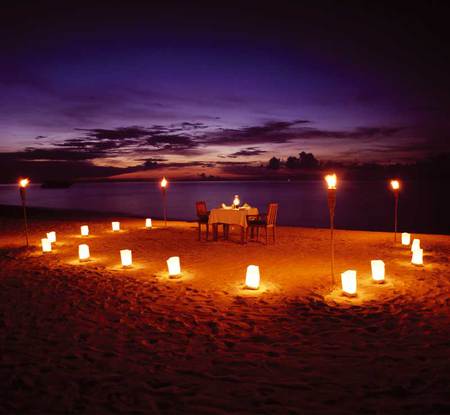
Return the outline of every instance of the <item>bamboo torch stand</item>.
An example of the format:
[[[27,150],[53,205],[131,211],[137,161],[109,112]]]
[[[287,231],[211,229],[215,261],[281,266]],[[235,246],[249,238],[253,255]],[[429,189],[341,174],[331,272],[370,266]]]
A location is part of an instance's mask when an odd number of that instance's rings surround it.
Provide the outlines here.
[[[398,214],[398,207],[399,193],[397,188],[396,190],[394,190],[395,205],[394,210],[394,244],[396,243],[397,233]]]
[[[164,227],[167,227],[167,203],[166,188],[164,187],[162,188],[163,204],[163,209],[164,223]]]
[[[19,190],[22,203],[23,210],[24,224],[25,233],[26,239],[26,243],[27,249],[29,246],[28,225],[27,222],[26,202],[26,188],[24,187],[20,187]]]
[[[328,204],[330,219],[330,242],[331,254],[331,277],[332,285],[335,286],[334,269],[334,220],[336,201],[336,189],[328,189]]]

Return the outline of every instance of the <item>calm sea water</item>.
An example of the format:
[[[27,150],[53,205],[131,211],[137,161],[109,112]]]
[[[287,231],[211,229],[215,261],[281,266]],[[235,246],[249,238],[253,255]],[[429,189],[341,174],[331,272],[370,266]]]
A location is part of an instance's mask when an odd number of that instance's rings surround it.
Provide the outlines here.
[[[329,223],[326,190],[323,181],[280,182],[171,182],[167,194],[169,219],[195,220],[195,200],[205,200],[209,208],[217,207],[223,202],[230,205],[234,194],[239,194],[242,202],[246,202],[262,211],[266,211],[266,205],[272,201],[279,203],[278,224],[313,227],[327,227]],[[135,182],[133,183],[90,183],[76,184],[67,189],[42,189],[37,185],[33,185],[27,190],[29,206],[116,212],[147,217],[162,217],[162,200],[160,190],[156,183]],[[392,230],[393,224],[394,196],[385,182],[340,181],[338,190],[335,221],[337,227],[344,229],[381,230]],[[399,230],[403,231],[446,234],[450,233],[450,224],[443,183],[426,182],[405,182],[402,187],[399,203]],[[0,204],[20,205],[19,193],[16,185],[0,185]]]

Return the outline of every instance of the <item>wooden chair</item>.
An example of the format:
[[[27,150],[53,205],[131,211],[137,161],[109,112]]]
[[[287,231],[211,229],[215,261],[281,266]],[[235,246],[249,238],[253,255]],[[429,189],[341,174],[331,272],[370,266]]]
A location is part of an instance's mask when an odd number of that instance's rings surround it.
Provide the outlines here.
[[[268,242],[268,228],[272,228],[273,242],[275,244],[276,234],[276,224],[278,207],[278,203],[271,203],[268,205],[267,214],[251,215],[247,215],[247,223],[246,240],[248,240],[249,233],[250,231],[253,238],[255,229],[256,231],[256,240],[259,240],[259,229],[264,227],[265,233],[266,245]]]
[[[208,240],[209,234],[209,216],[210,212],[207,210],[206,203],[205,201],[197,201],[196,204],[196,210],[198,226],[198,240],[202,239],[201,238],[201,226],[202,224],[206,226],[206,240]]]

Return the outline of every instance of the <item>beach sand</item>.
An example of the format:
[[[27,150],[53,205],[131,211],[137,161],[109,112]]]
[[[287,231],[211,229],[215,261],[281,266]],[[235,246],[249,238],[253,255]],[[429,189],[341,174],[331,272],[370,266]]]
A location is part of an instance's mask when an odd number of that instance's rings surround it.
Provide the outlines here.
[[[413,414],[450,413],[449,314],[449,271],[450,237],[442,235],[417,235],[424,250],[424,267],[412,266],[409,248],[393,244],[392,233],[336,230],[336,288],[331,287],[329,230],[279,227],[276,244],[249,243],[241,246],[239,230],[232,230],[230,241],[197,241],[197,224],[182,222],[154,222],[154,229],[144,229],[144,219],[61,211],[30,210],[30,250],[23,249],[24,238],[19,209],[2,207],[0,223],[0,413],[121,413],[263,414]],[[350,268],[358,271],[358,297],[343,297],[340,288],[340,273]],[[244,290],[246,266],[252,264],[260,265],[261,290]],[[386,265],[386,281],[384,285],[371,282],[371,259],[382,259]],[[168,279],[165,259],[180,255],[183,274],[180,279]],[[57,241],[52,253],[42,254],[39,241],[48,231],[57,231]],[[133,267],[125,270],[120,266],[120,249],[132,249]],[[85,263],[78,262],[78,244],[88,243],[92,259]],[[110,221],[120,219],[122,232],[112,233]],[[89,225],[91,236],[82,239],[79,228],[84,224]]]

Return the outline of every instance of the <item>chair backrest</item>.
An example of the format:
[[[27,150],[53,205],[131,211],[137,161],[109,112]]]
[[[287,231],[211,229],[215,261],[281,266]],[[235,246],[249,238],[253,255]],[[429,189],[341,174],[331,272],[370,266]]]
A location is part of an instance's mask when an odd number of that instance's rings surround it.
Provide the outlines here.
[[[271,203],[268,205],[267,216],[267,225],[274,225],[276,224],[278,205],[278,203]]]
[[[196,210],[197,216],[204,216],[208,214],[206,203],[205,201],[197,201],[196,204]]]

